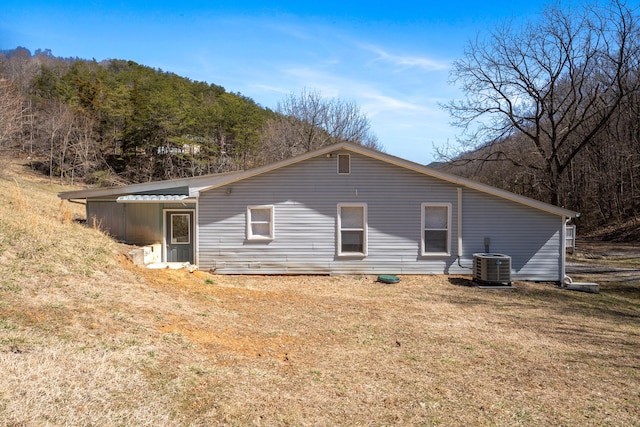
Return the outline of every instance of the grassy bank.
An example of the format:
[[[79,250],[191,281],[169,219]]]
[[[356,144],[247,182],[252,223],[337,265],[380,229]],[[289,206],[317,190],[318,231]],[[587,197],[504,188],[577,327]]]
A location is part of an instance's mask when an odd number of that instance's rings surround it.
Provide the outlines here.
[[[121,254],[127,250],[96,230],[76,223],[83,207],[59,202],[55,195],[62,189],[17,170],[6,170],[0,183],[0,425],[420,425],[638,425],[640,410],[640,283],[605,283],[598,295],[563,291],[548,284],[517,283],[513,291],[487,291],[468,286],[468,277],[404,276],[398,285],[380,285],[369,277],[289,277],[223,276],[177,271],[137,270]]]

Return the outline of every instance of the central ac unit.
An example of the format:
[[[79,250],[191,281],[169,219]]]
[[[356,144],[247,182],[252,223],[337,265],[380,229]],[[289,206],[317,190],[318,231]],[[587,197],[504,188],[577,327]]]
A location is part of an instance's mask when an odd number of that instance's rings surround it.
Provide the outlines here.
[[[491,253],[477,253],[473,255],[473,280],[481,284],[500,285],[511,285],[511,257],[503,254]]]

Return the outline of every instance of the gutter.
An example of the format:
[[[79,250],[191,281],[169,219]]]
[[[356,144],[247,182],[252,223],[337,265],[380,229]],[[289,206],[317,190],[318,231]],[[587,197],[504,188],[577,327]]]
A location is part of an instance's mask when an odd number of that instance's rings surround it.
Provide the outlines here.
[[[564,218],[564,222],[561,233],[561,259],[559,285],[561,286],[567,283],[572,283],[572,279],[566,275],[566,225],[570,222],[572,218],[571,217]]]
[[[457,190],[457,262],[459,267],[467,269],[474,269],[471,267],[466,267],[461,264],[461,258],[463,250],[462,248],[463,244],[462,221],[462,187],[458,187]]]

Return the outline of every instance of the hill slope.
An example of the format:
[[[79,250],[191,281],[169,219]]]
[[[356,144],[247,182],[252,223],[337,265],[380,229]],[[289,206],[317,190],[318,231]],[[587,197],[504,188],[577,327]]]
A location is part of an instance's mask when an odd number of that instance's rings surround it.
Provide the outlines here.
[[[640,289],[636,283],[605,283],[600,295],[572,293],[542,284],[516,283],[516,290],[492,292],[470,287],[468,277],[404,276],[397,286],[382,285],[367,277],[289,277],[221,276],[198,272],[135,269],[123,254],[129,249],[73,220],[82,216],[82,206],[61,204],[56,197],[59,187],[30,174],[21,165],[5,163],[0,182],[0,425],[195,425],[431,425],[634,425],[640,417],[640,356],[637,351],[640,346]]]

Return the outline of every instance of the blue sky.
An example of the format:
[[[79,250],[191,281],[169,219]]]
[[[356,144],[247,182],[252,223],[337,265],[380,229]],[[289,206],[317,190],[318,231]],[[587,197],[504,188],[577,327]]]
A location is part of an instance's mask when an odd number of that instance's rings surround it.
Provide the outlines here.
[[[533,18],[548,2],[533,0],[491,1],[387,2],[383,4],[329,0],[316,2],[204,1],[44,1],[4,0],[0,13],[0,50],[22,46],[32,50],[49,49],[57,56],[102,60],[111,58],[131,60],[192,79],[220,85],[230,92],[238,92],[273,110],[285,96],[305,89],[318,91],[324,96],[355,102],[368,117],[373,130],[388,153],[421,163],[434,161],[434,147],[454,142],[460,130],[450,126],[448,114],[439,107],[439,103],[462,97],[457,88],[448,83],[451,62],[461,57],[468,40],[489,30],[504,20]]]

